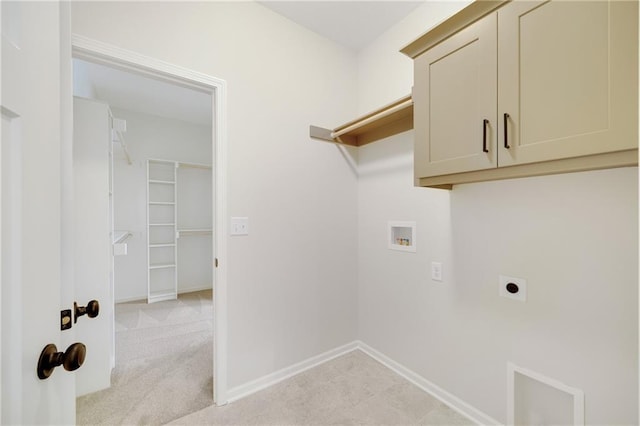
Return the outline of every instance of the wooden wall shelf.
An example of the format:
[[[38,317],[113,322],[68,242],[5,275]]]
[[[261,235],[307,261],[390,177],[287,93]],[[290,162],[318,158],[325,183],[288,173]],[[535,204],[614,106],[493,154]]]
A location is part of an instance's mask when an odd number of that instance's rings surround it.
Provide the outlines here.
[[[356,146],[361,146],[400,133],[413,129],[413,102],[410,94],[396,101],[350,122],[344,124],[332,130],[310,125],[310,137],[316,139],[347,145]]]

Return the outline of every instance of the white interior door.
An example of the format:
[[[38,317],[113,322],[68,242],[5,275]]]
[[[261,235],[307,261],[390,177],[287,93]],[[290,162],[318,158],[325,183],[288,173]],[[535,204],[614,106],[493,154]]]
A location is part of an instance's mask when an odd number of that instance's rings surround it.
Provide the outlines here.
[[[47,380],[38,379],[36,368],[40,354],[46,345],[53,342],[62,353],[73,339],[73,329],[60,332],[60,310],[71,308],[73,301],[68,299],[69,292],[63,291],[61,262],[62,146],[64,130],[63,121],[68,118],[62,101],[66,95],[62,81],[64,67],[61,59],[68,55],[63,42],[69,37],[66,25],[68,8],[56,2],[2,2],[2,89],[0,100],[2,117],[1,178],[2,289],[1,294],[2,336],[1,340],[2,386],[0,411],[2,424],[69,424],[75,421],[75,375],[58,366]]]

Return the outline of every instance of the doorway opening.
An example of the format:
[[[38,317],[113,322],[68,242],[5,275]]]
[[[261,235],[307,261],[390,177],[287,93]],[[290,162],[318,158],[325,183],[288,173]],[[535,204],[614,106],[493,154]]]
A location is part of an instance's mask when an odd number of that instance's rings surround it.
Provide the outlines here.
[[[112,386],[115,393],[120,385],[134,385],[112,399],[119,407],[124,400],[137,410],[147,403],[153,412],[164,406],[165,418],[151,419],[142,412],[120,420],[164,422],[172,420],[200,408],[198,404],[225,404],[226,376],[225,350],[226,336],[225,308],[217,309],[225,303],[224,269],[218,266],[225,253],[225,195],[224,82],[152,59],[90,40],[73,38],[75,103],[97,102],[106,104],[112,128],[110,134],[110,219],[112,254],[111,300],[113,317],[111,366],[115,367]],[[146,395],[143,402],[136,403],[128,392]],[[92,404],[92,394],[80,400],[78,410],[84,403]],[[156,402],[149,401],[148,396],[153,390],[159,394]],[[183,394],[186,403],[175,400]],[[77,290],[83,282],[76,282]]]

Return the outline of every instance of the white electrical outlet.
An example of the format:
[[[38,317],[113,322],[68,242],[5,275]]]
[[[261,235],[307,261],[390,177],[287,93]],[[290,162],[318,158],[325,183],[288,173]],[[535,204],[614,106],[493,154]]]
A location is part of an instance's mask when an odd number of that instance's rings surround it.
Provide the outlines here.
[[[499,275],[499,295],[503,297],[509,298],[520,301],[525,302],[527,298],[527,283],[526,279],[514,277]]]
[[[431,276],[432,280],[438,281],[442,281],[442,263],[438,262],[432,262],[431,265]]]
[[[230,226],[230,235],[234,236],[247,235],[249,231],[248,228],[248,217],[231,217]]]

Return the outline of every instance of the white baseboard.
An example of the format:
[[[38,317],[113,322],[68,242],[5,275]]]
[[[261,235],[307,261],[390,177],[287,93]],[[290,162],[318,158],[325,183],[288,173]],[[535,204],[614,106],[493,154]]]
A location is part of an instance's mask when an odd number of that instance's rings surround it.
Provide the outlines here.
[[[416,373],[402,365],[380,352],[369,346],[363,342],[357,341],[357,347],[365,353],[428,393],[465,417],[479,425],[500,425],[501,423],[457,397],[443,389]]]
[[[362,351],[417,386],[421,389],[478,425],[501,425],[501,423],[421,376],[361,341],[356,340],[350,343],[311,358],[231,389],[227,393],[227,399],[229,403],[236,401],[280,382],[337,357],[357,349]]]
[[[145,301],[147,300],[147,296],[146,294],[142,296],[128,297],[130,298],[123,298],[115,300],[115,304],[131,302],[136,301]]]
[[[358,349],[358,342],[355,341],[350,343],[326,352],[303,361],[242,385],[232,388],[227,391],[227,398],[228,402],[232,402],[264,389],[321,364],[352,351]]]
[[[213,288],[211,284],[206,284],[201,286],[187,287],[178,287],[178,294],[183,294],[201,291],[206,290],[212,290]]]
[[[178,288],[178,295],[183,294],[206,290],[212,290],[212,285],[207,285],[203,286],[190,288]],[[143,301],[147,300],[147,295],[146,294],[127,298],[123,298],[115,300],[115,304],[137,301]]]

